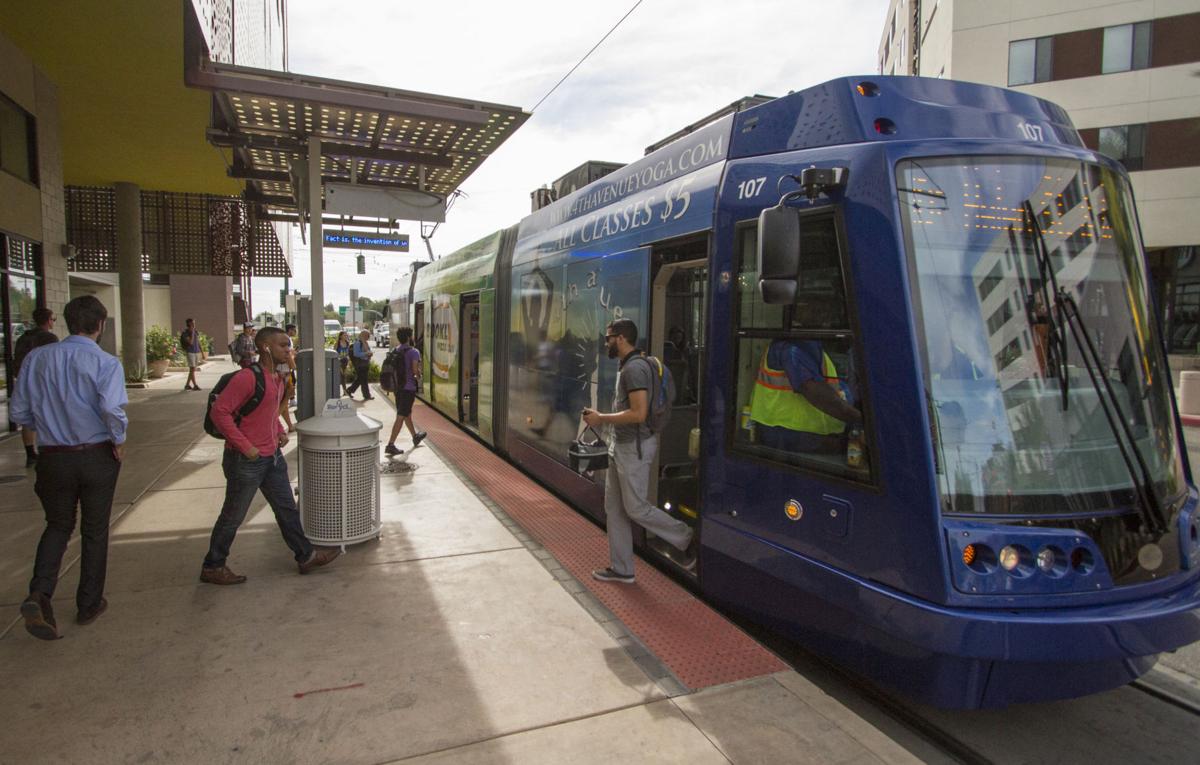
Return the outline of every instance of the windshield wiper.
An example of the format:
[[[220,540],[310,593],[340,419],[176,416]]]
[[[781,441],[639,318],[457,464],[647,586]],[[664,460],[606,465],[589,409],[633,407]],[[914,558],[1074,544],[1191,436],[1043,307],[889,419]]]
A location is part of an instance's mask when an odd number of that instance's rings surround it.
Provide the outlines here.
[[[1047,310],[1052,340],[1047,356],[1055,356],[1059,372],[1064,412],[1067,408],[1067,396],[1069,389],[1066,350],[1066,329],[1070,331],[1080,352],[1079,356],[1093,386],[1135,490],[1139,512],[1150,533],[1161,535],[1167,531],[1166,519],[1155,490],[1149,467],[1139,449],[1127,417],[1107,375],[1103,373],[1103,361],[1095,346],[1074,298],[1068,291],[1059,287],[1040,226],[1035,217],[1030,203],[1027,199],[1023,204],[1024,217],[1034,232],[1034,249],[1038,259],[1044,305],[1053,307],[1053,312]],[[1047,284],[1051,285],[1051,295],[1047,296]]]
[[[1139,449],[1131,426],[1108,376],[1103,373],[1103,361],[1091,338],[1075,300],[1068,292],[1062,291],[1059,296],[1060,304],[1094,388],[1101,394],[1099,399],[1110,428],[1116,437],[1117,444],[1134,485],[1143,521],[1151,533],[1161,535],[1167,531],[1166,518],[1154,487],[1153,479],[1144,457]],[[1138,464],[1135,470],[1133,460]],[[1132,452],[1132,461],[1128,452]]]
[[[1047,363],[1059,381],[1062,409],[1067,411],[1069,403],[1069,389],[1070,383],[1066,349],[1066,329],[1062,321],[1063,317],[1058,285],[1055,272],[1048,253],[1043,235],[1029,200],[1022,202],[1022,210],[1026,225],[1033,231],[1033,249],[1038,264],[1039,280],[1039,289],[1046,316],[1040,317],[1048,326],[1048,346],[1046,350]]]

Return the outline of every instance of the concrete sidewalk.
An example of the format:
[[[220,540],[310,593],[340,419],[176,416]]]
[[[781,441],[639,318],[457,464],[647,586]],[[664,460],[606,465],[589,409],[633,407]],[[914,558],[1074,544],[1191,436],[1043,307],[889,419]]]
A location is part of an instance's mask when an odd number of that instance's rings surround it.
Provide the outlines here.
[[[260,494],[235,543],[229,564],[250,579],[244,586],[220,587],[198,583],[199,567],[223,496],[222,445],[200,428],[208,390],[230,365],[218,361],[201,372],[202,393],[181,392],[182,378],[173,377],[144,390],[131,390],[129,446],[114,506],[105,614],[86,628],[73,623],[78,541],[72,541],[54,604],[64,639],[45,643],[25,634],[19,616],[43,519],[30,474],[0,486],[0,751],[0,762],[563,762],[907,762],[916,758],[793,671],[671,698],[516,537],[438,457],[435,444],[412,452],[413,474],[383,476],[383,538],[352,547],[331,566],[301,578]],[[0,476],[25,474],[19,438],[0,441]],[[390,427],[392,408],[381,397],[361,407]],[[286,450],[295,480],[294,443]]]

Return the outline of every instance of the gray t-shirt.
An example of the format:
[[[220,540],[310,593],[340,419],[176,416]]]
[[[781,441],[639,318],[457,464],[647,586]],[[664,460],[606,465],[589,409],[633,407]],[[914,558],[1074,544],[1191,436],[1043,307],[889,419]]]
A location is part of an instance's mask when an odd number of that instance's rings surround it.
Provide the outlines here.
[[[637,390],[644,390],[649,399],[653,383],[650,366],[639,353],[629,357],[618,374],[612,411],[616,413],[630,409],[629,394]],[[643,440],[652,435],[644,423],[622,424],[612,426],[612,438],[618,442],[633,442],[637,440],[639,432]]]

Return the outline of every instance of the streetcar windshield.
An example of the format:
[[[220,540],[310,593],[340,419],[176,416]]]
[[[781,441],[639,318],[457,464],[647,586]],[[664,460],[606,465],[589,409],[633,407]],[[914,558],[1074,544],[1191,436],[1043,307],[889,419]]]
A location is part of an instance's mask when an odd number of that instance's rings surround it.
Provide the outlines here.
[[[1148,282],[1128,186],[1123,176],[1102,166],[1057,158],[1024,156],[936,158],[902,161],[896,171],[906,246],[915,267],[915,303],[938,478],[946,513],[1076,514],[1131,507],[1137,498],[1129,464],[1138,465],[1131,449],[1122,454],[1117,435],[1122,417],[1149,472],[1157,498],[1167,502],[1185,487],[1169,397],[1170,382],[1149,303]],[[1085,337],[1073,332],[1062,318],[1054,280],[1065,298],[1073,299]],[[1096,355],[1085,355],[1088,336]],[[1106,402],[1114,416],[1112,423],[1103,411]]]

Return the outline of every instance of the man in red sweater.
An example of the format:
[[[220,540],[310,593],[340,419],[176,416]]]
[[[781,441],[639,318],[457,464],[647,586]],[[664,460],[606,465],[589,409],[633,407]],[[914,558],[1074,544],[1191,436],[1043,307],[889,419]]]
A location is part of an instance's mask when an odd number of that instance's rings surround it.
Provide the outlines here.
[[[256,341],[264,392],[258,407],[238,420],[237,414],[254,394],[259,375],[254,365],[238,371],[214,402],[210,416],[227,440],[222,465],[227,484],[224,503],[211,535],[210,546],[199,577],[202,582],[223,585],[241,584],[247,577],[233,573],[226,565],[231,545],[257,491],[261,490],[273,511],[284,541],[294,554],[301,575],[334,560],[341,552],[336,549],[316,549],[305,536],[281,448],[288,443],[288,437],[278,417],[286,385],[279,372],[287,373],[291,339],[281,329],[269,327],[257,332]]]

